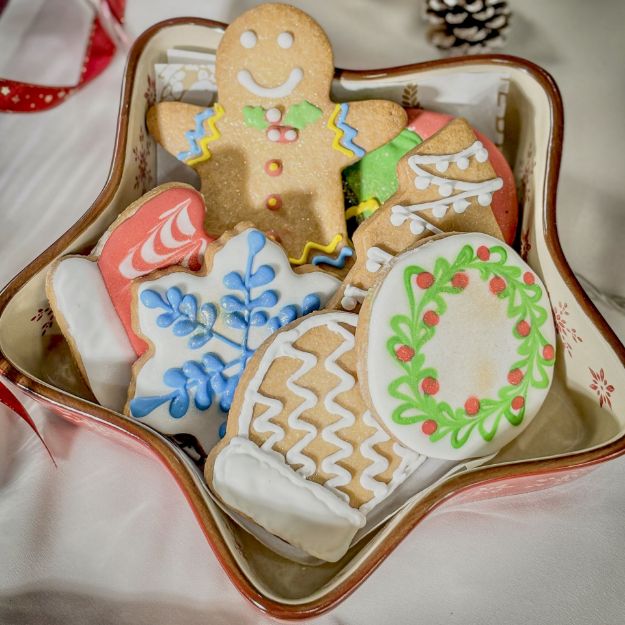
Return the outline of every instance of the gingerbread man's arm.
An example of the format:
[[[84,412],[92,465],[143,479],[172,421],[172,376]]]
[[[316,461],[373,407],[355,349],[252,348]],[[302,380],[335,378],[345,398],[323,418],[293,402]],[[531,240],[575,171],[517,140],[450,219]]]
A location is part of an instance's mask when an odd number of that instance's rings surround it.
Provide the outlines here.
[[[179,159],[191,165],[201,161],[206,148],[207,139],[211,136],[211,140],[218,139],[218,135],[212,138],[212,126],[210,122],[215,120],[219,115],[221,108],[218,104],[208,108],[179,102],[162,102],[151,107],[147,114],[146,122],[149,132],[160,145]]]
[[[380,100],[372,100],[346,103],[348,107],[344,120],[347,127],[354,129],[356,133],[351,143],[358,149],[353,149],[354,155],[348,158],[345,165],[354,162],[370,151],[390,141],[406,127],[407,121],[407,114],[401,106],[392,102]],[[344,137],[341,142],[345,143]],[[337,115],[337,120],[341,119]]]

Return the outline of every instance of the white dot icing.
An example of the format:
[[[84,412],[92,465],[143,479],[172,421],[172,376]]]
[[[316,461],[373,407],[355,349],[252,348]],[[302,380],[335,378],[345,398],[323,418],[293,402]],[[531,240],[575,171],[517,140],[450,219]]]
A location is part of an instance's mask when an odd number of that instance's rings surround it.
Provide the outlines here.
[[[282,115],[279,109],[277,108],[271,108],[267,110],[265,115],[267,120],[268,121],[272,123],[276,123],[280,121]]]
[[[271,141],[275,142],[279,141],[280,137],[280,131],[276,128],[272,128],[268,130],[267,134],[267,138]]]
[[[281,32],[277,38],[277,42],[280,47],[284,49],[288,49],[292,46],[294,39],[293,34],[289,32]]]
[[[254,48],[257,42],[257,36],[255,32],[251,30],[246,30],[241,34],[240,39],[241,44],[244,48],[249,49]]]

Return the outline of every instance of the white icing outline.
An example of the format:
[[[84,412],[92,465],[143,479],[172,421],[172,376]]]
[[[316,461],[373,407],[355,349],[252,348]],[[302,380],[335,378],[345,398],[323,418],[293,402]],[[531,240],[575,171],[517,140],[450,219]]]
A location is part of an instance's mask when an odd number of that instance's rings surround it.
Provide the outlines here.
[[[367,294],[368,291],[355,286],[351,284],[347,284],[345,287],[343,296],[341,300],[341,305],[344,310],[351,311],[355,309],[358,303],[362,303]]]
[[[237,79],[240,85],[244,87],[249,92],[259,97],[266,98],[284,98],[290,95],[303,79],[304,73],[302,69],[298,67],[294,67],[291,71],[288,78],[281,84],[274,87],[264,87],[258,84],[248,70],[244,69],[240,70],[237,74]]]

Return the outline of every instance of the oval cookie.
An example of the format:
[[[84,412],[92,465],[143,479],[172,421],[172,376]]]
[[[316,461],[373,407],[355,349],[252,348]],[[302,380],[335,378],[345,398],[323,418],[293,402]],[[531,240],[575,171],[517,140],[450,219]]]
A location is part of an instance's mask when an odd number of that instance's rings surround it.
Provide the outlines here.
[[[553,319],[545,287],[538,277],[513,249],[492,237],[477,233],[445,235],[433,238],[392,260],[364,303],[357,335],[359,348],[358,369],[364,395],[382,425],[399,441],[418,452],[431,457],[455,460],[495,453],[525,429],[542,405],[551,384],[555,356]]]

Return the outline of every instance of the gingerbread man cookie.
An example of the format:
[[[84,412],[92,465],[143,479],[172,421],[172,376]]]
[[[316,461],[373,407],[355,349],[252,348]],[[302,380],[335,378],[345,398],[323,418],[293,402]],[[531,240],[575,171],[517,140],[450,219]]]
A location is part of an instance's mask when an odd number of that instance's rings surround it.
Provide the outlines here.
[[[215,494],[225,503],[279,537],[309,554],[328,561],[335,561],[344,555],[358,529],[365,525],[366,516],[424,463],[424,457],[393,441],[372,417],[361,396],[356,371],[355,332],[359,317],[351,313],[332,311],[312,314],[280,330],[257,351],[246,369],[229,415],[226,437],[210,452],[205,469],[207,482]]]
[[[285,247],[291,263],[297,266],[309,263],[342,267],[352,252],[348,247],[340,171],[368,152],[388,141],[404,127],[407,115],[399,105],[384,101],[333,103],[329,97],[334,68],[331,46],[323,30],[313,19],[298,9],[284,4],[263,4],[244,13],[228,27],[217,49],[216,68],[219,102],[207,109],[174,101],[159,103],[148,111],[147,122],[150,132],[164,148],[198,171],[207,207],[206,230],[219,235],[244,220],[249,220]]]
[[[501,239],[502,234],[491,208],[493,194],[502,187],[504,181],[495,174],[489,160],[489,153],[465,120],[458,118],[404,156],[398,164],[398,192],[356,229],[353,237],[357,261],[346,277],[342,286],[330,305],[352,311],[357,309],[381,267],[396,254],[412,246],[420,239],[445,231],[483,232]]]
[[[249,224],[242,224],[208,245],[202,270],[196,273],[183,268],[173,267],[136,280],[133,285],[133,329],[150,347],[134,364],[125,412],[165,434],[187,433],[196,437],[203,449],[208,450],[217,442],[241,376],[254,352],[274,331],[297,318],[323,307],[338,287],[339,281],[328,273],[309,267],[292,269],[283,249],[263,233]]]
[[[90,256],[69,255],[53,263],[47,277],[46,288],[49,301],[82,375],[100,404],[121,412],[126,401],[132,364],[147,346],[131,329],[130,284],[134,278],[171,265],[181,264],[194,271],[200,268],[207,243],[213,239],[204,234],[203,225],[205,209],[202,196],[189,185],[175,184],[163,185],[146,194],[123,211],[101,238]]]
[[[381,270],[360,311],[357,333],[359,378],[365,400],[380,423],[391,435],[416,452],[439,459],[460,460],[495,453],[521,433],[536,415],[550,389],[555,361],[555,331],[548,295],[539,277],[512,248],[499,240],[481,233],[442,234],[422,241],[413,249],[400,254]]]

